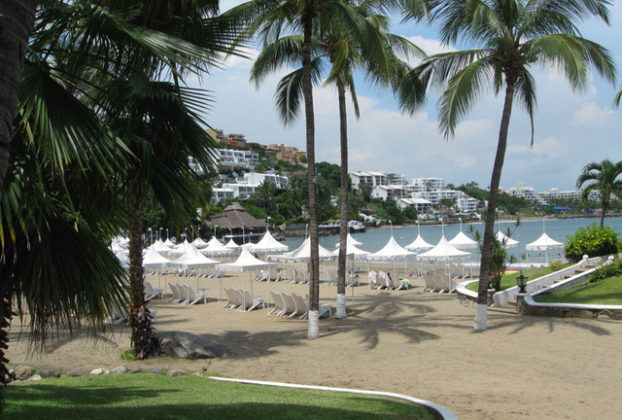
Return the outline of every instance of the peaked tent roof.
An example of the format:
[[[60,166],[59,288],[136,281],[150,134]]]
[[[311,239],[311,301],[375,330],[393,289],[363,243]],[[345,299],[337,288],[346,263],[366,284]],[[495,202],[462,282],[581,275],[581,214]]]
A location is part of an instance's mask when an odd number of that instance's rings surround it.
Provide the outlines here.
[[[198,249],[205,248],[203,247],[207,246],[207,242],[205,242],[202,238],[197,236],[192,242],[192,245]]]
[[[272,256],[271,259],[282,261],[297,261],[301,262],[310,260],[310,239],[308,236],[305,240],[296,250],[286,253],[280,255]],[[319,259],[324,260],[333,259],[334,255],[329,251],[320,245],[318,245]]]
[[[217,270],[224,271],[234,271],[239,272],[255,270],[273,267],[277,264],[260,260],[252,255],[248,249],[242,247],[242,252],[235,262],[230,263],[218,264],[216,267]]]
[[[430,249],[434,247],[434,245],[430,244],[424,240],[420,234],[418,234],[417,238],[410,244],[404,247],[408,250],[413,252],[417,251],[424,251]]]
[[[235,249],[233,250],[240,248],[240,246],[236,244],[234,240],[231,238],[224,246],[225,248],[230,249]]]
[[[346,250],[346,256],[351,256],[355,259],[366,259],[366,258],[370,253],[370,252],[362,250],[356,247],[357,246],[351,243],[347,243]],[[332,252],[334,256],[338,257],[339,253],[339,248]]]
[[[561,248],[564,244],[556,241],[549,237],[546,233],[542,233],[542,235],[536,240],[526,245],[526,249],[532,251],[544,251],[550,249]]]
[[[445,260],[457,257],[461,257],[466,256],[471,254],[461,250],[456,247],[449,242],[443,235],[437,245],[433,248],[428,251],[422,253],[417,255],[417,259],[422,259]]]
[[[185,253],[180,257],[172,261],[171,265],[179,266],[183,268],[196,267],[206,267],[217,264],[219,262],[206,257],[190,244],[188,244],[188,247],[185,247]]]
[[[163,269],[170,265],[171,261],[163,256],[153,248],[148,249],[143,258],[143,268],[156,268]]]
[[[450,244],[459,249],[472,249],[477,247],[478,243],[474,240],[470,238],[465,234],[461,230],[455,237],[448,241]]]
[[[362,242],[361,242],[357,240],[349,233],[347,235],[347,239],[346,246],[349,246],[350,244],[356,246],[362,245]],[[336,243],[335,247],[339,247],[339,242]]]
[[[405,257],[415,255],[401,246],[400,246],[394,238],[395,237],[391,236],[387,243],[383,248],[376,252],[369,255],[367,258],[371,260],[389,260],[401,257]]]
[[[501,231],[499,229],[496,234],[496,238],[501,244],[505,243],[504,247],[507,249],[508,248],[516,247],[519,243],[519,241],[517,241],[509,237]]]
[[[214,215],[206,224],[211,227],[217,226],[221,229],[266,228],[266,224],[265,221],[258,219],[246,212],[239,203],[235,202],[225,208],[224,212]]]
[[[288,251],[289,247],[276,240],[271,234],[269,230],[266,230],[266,232],[260,241],[256,244],[252,244],[249,246],[250,250],[256,252],[260,253],[279,252],[283,252]]]
[[[234,253],[235,251],[229,248],[227,248],[219,241],[214,237],[212,237],[205,248],[201,249],[202,253],[209,256],[230,255]]]

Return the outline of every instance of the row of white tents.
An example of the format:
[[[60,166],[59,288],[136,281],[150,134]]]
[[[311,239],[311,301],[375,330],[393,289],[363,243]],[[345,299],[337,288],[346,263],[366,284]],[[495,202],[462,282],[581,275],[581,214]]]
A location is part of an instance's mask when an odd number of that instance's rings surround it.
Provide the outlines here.
[[[268,230],[257,244],[250,243],[239,246],[231,240],[225,245],[213,237],[208,243],[199,238],[190,243],[186,240],[181,245],[175,245],[168,238],[166,241],[158,240],[144,251],[143,262],[145,269],[154,271],[174,268],[181,271],[192,270],[203,270],[211,267],[221,271],[231,270],[240,265],[257,268],[257,262],[249,263],[251,254],[279,254],[269,256],[269,260],[283,262],[305,262],[310,260],[310,242],[308,237],[296,250],[288,252],[288,247],[275,239]],[[424,240],[419,231],[416,239],[404,247],[398,244],[392,235],[384,247],[373,253],[358,248],[361,243],[348,234],[346,252],[349,259],[361,261],[392,262],[413,257],[420,261],[428,261],[447,262],[462,259],[472,254],[464,250],[478,247],[478,243],[466,235],[461,231],[451,240],[447,240],[443,233],[437,245],[431,245]],[[546,251],[550,249],[561,248],[563,244],[552,239],[544,232],[537,240],[526,245],[526,249],[532,251]],[[126,248],[127,240],[114,240],[112,248],[124,265],[129,263]],[[238,266],[233,263],[219,264],[221,262],[208,257],[231,257],[241,250],[251,251],[241,253]],[[518,246],[518,241],[512,239],[499,230],[496,234],[498,240],[508,248]],[[331,260],[338,256],[338,248],[332,252],[319,245],[319,260]]]

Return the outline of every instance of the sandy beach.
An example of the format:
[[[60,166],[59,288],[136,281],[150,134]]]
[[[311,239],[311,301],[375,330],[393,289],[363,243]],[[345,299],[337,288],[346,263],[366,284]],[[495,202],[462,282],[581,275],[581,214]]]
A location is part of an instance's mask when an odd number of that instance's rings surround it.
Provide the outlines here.
[[[423,281],[415,280],[415,288],[407,291],[375,291],[364,285],[347,290],[348,317],[342,320],[324,319],[320,322],[320,339],[306,339],[307,320],[268,316],[268,308],[245,313],[223,308],[224,302],[218,302],[219,279],[199,279],[199,287],[208,287],[209,303],[186,306],[155,300],[149,305],[157,310],[158,320],[154,327],[161,331],[174,330],[190,332],[214,339],[230,347],[236,354],[226,359],[184,360],[160,358],[139,362],[121,361],[120,354],[129,348],[129,331],[125,325],[114,326],[108,334],[95,340],[80,330],[72,339],[63,334],[49,340],[45,355],[28,352],[28,336],[20,333],[19,319],[14,320],[8,356],[12,364],[29,364],[35,367],[84,368],[125,366],[144,368],[177,368],[194,371],[206,368],[208,373],[231,377],[398,392],[429,400],[445,406],[461,419],[618,419],[622,410],[622,401],[619,397],[622,384],[622,364],[619,353],[622,343],[622,322],[606,319],[554,319],[517,316],[509,311],[489,311],[489,330],[477,334],[472,330],[475,307],[457,302],[456,295],[423,293]],[[230,276],[221,280],[224,287],[250,287],[249,274]],[[170,281],[184,281],[196,289],[197,279],[170,276],[147,278],[156,287]],[[307,295],[309,286],[279,282],[278,289]],[[334,304],[336,287],[321,284],[321,299]],[[253,282],[253,293],[268,295],[268,287],[274,291],[278,285]]]

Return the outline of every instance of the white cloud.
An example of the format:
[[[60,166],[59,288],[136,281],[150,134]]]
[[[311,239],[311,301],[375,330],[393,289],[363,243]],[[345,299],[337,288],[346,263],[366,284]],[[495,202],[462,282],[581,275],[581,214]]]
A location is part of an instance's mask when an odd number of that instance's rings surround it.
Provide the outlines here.
[[[587,125],[592,124],[600,125],[609,123],[616,117],[616,113],[612,109],[605,106],[600,106],[594,102],[584,103],[584,105],[573,113],[573,124],[583,124]]]
[[[434,39],[427,39],[418,35],[417,35],[406,38],[410,41],[425,51],[429,55],[431,55],[446,52],[455,51],[455,49],[449,45],[442,42],[442,41]]]

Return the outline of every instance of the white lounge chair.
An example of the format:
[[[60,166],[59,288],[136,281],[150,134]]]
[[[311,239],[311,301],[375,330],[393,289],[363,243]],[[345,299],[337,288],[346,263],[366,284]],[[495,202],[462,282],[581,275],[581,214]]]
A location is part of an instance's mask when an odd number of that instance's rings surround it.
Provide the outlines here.
[[[150,282],[146,281],[144,282],[145,296],[145,300],[148,301],[160,296],[161,299],[163,296],[163,289],[157,288],[153,288]]]
[[[273,291],[270,291],[271,299],[274,305],[274,308],[266,315],[273,315],[280,316],[285,307],[281,295]]]
[[[292,298],[293,298],[299,313],[301,310],[305,312],[300,316],[300,319],[308,318],[308,314],[309,308],[308,299],[306,300],[300,296],[296,294],[292,294]],[[331,316],[332,306],[320,300],[318,307],[319,309],[319,313],[318,317],[321,318],[326,315]]]
[[[206,297],[204,293],[205,292],[193,292],[195,291],[191,287],[186,285],[182,285],[182,290],[185,291],[185,297],[186,297],[184,302],[191,305],[195,304],[202,299],[205,304],[206,302]]]
[[[285,293],[281,293],[281,296],[284,303],[284,309],[281,314],[281,315],[290,314],[289,317],[290,318],[298,314],[298,311],[295,302],[293,298],[290,294]]]
[[[250,292],[246,290],[242,291],[243,295],[243,308],[247,311],[251,311],[260,306],[265,307],[264,295],[258,295],[252,296]]]
[[[229,288],[224,288],[225,293],[227,297],[228,301],[225,305],[225,307],[233,308],[234,309],[238,307],[238,303],[237,305],[238,299],[234,293],[233,294],[233,289]]]
[[[179,285],[171,283],[169,285],[170,289],[171,287],[172,295],[172,302],[175,303],[183,303],[186,297],[185,296]]]

